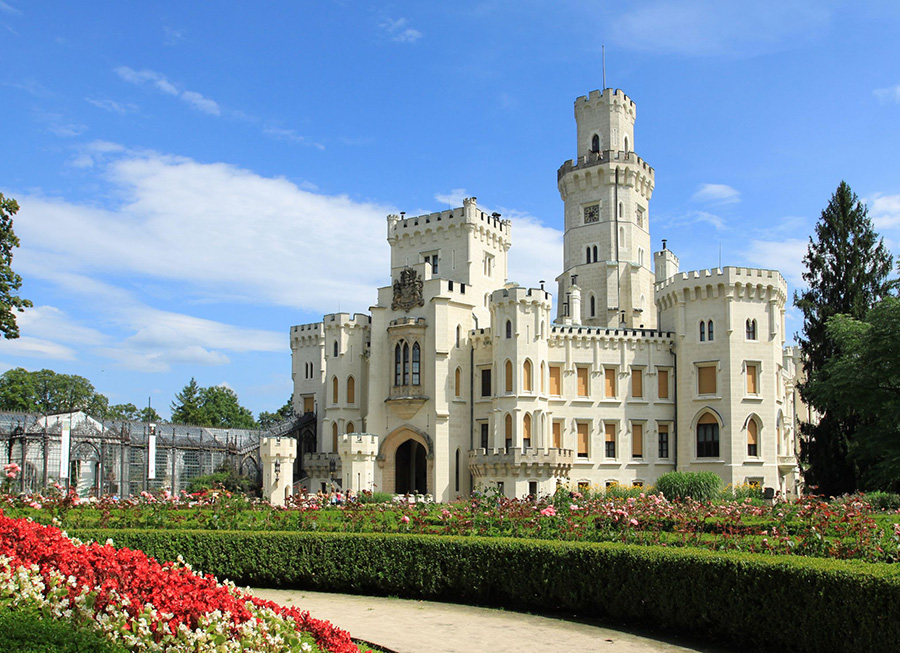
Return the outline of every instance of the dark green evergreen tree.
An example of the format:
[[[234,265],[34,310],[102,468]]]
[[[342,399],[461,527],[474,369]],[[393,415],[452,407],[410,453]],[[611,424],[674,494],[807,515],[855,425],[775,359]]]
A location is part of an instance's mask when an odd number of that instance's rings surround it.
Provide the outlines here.
[[[208,426],[203,421],[203,416],[201,410],[202,397],[201,396],[201,389],[193,376],[189,382],[175,397],[176,401],[172,402],[171,407],[171,411],[172,423],[189,424],[201,426]]]
[[[892,269],[892,257],[875,231],[865,205],[861,203],[846,183],[842,181],[821,214],[803,260],[806,268],[802,276],[808,287],[794,294],[794,302],[803,314],[803,330],[798,339],[804,359],[804,369],[807,379],[800,387],[801,396],[822,415],[818,424],[804,424],[801,429],[801,457],[806,485],[824,495],[838,495],[857,490],[860,472],[849,454],[859,419],[855,416],[833,413],[808,392],[809,385],[823,367],[837,352],[837,345],[826,329],[828,319],[837,314],[844,314],[862,321],[870,309],[896,286],[896,280],[889,279]]]
[[[12,270],[13,249],[19,246],[20,242],[13,229],[13,216],[17,213],[19,206],[13,198],[6,198],[0,192],[0,332],[6,339],[14,339],[19,337],[19,330],[16,320],[16,312],[23,312],[25,308],[34,306],[30,300],[20,298],[15,292],[21,287],[22,278]]]

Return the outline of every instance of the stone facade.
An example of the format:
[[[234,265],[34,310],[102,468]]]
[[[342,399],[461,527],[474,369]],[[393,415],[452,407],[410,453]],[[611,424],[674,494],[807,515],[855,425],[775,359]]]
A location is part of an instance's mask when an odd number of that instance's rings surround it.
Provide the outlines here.
[[[480,487],[499,486],[509,497],[552,492],[558,484],[652,484],[661,474],[673,470],[712,470],[730,484],[757,483],[789,495],[797,492],[795,382],[799,366],[795,349],[785,349],[784,313],[788,287],[778,271],[730,267],[682,273],[676,256],[665,247],[650,255],[650,205],[655,171],[634,152],[635,104],[622,91],[606,89],[575,100],[578,157],[563,164],[556,175],[565,210],[564,268],[559,277],[555,319],[550,292],[506,283],[507,253],[511,245],[511,222],[480,210],[473,196],[459,208],[415,217],[387,216],[387,237],[391,247],[391,284],[380,289],[369,314],[336,314],[291,329],[295,411],[316,414],[316,451],[302,456],[301,483],[312,490],[341,483],[353,489],[429,494],[446,501]]]

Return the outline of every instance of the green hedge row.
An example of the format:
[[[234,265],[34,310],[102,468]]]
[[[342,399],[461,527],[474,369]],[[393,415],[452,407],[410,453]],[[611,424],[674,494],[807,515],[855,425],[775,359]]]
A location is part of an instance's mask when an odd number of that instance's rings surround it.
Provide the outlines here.
[[[900,638],[900,566],[820,559],[720,553],[659,547],[470,537],[290,532],[245,532],[85,530],[73,533],[84,540],[113,538],[116,546],[141,549],[160,560],[173,560],[179,555],[196,568],[235,581],[238,585],[391,595],[538,611],[562,610],[580,615],[739,645],[743,648],[800,651],[894,651]]]

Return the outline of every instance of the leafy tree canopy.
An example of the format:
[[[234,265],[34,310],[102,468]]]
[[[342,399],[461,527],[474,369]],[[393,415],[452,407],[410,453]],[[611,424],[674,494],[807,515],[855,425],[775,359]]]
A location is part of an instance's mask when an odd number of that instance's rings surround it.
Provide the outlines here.
[[[828,415],[857,420],[857,429],[850,454],[860,467],[864,489],[900,490],[900,364],[900,298],[888,297],[871,309],[863,322],[846,315],[833,316],[827,323],[827,334],[834,342],[838,351],[809,382],[807,392],[812,401],[826,410]]]
[[[176,396],[176,400],[171,404],[173,422],[220,428],[239,428],[250,429],[258,427],[251,411],[241,406],[235,392],[229,388],[222,386],[200,387],[193,377],[188,384]]]
[[[20,242],[13,229],[13,216],[17,213],[19,206],[13,198],[7,198],[0,192],[0,333],[7,339],[14,339],[19,337],[19,330],[16,320],[16,312],[23,312],[25,308],[34,306],[30,300],[20,298],[15,292],[21,288],[22,278],[12,270],[13,249],[19,246]]]
[[[293,416],[294,412],[291,397],[283,406],[273,413],[264,411],[259,414],[258,420],[261,428],[266,429],[271,427]]]
[[[156,410],[149,406],[139,409],[132,403],[118,404],[110,405],[104,417],[108,420],[123,420],[147,422],[153,422],[157,423],[163,421],[161,417]]]
[[[32,373],[22,368],[13,368],[0,376],[0,410],[52,414],[77,411],[82,411],[96,418],[103,418],[108,408],[108,400],[104,395],[97,393],[94,387],[88,379],[77,375],[59,374],[51,370],[45,369]]]

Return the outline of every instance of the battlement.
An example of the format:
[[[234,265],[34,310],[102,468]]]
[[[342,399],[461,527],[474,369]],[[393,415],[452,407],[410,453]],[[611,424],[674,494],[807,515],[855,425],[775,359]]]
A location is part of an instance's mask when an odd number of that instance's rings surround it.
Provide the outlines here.
[[[306,324],[298,325],[291,327],[291,335],[322,335],[324,334],[324,326],[322,322],[315,322]]]
[[[489,214],[477,208],[475,197],[464,199],[464,207],[410,217],[393,214],[387,216],[389,239],[399,237],[408,232],[427,232],[443,224],[466,223],[479,225],[496,231],[509,239],[511,222],[507,219],[501,219],[498,214]]]
[[[550,293],[539,288],[526,288],[519,286],[515,286],[510,288],[504,288],[496,290],[491,293],[490,299],[491,303],[497,305],[505,303],[524,303],[528,304],[537,303],[545,304],[549,308],[552,302]]]
[[[675,332],[655,329],[639,328],[612,328],[581,325],[565,325],[553,324],[550,329],[550,338],[585,337],[595,339],[616,339],[658,341],[671,341]]]
[[[681,272],[654,285],[657,294],[674,290],[701,285],[716,285],[723,284],[727,286],[746,285],[755,285],[770,286],[776,289],[780,295],[786,297],[787,291],[787,284],[782,275],[777,270],[737,267],[727,267]]]
[[[407,316],[403,317],[399,317],[389,322],[389,328],[393,327],[412,326],[425,327],[427,323],[425,317],[414,317]]]
[[[580,170],[604,164],[624,164],[641,170],[655,182],[655,169],[633,151],[608,150],[598,152],[591,152],[574,160],[567,160],[558,170],[558,182],[566,174],[575,170]]]
[[[328,329],[346,327],[370,326],[371,322],[371,316],[364,313],[357,313],[353,314],[345,313],[334,313],[323,316],[324,329]]]
[[[620,89],[615,89],[607,88],[602,91],[598,90],[593,90],[586,96],[579,96],[575,101],[575,105],[576,111],[587,106],[595,106],[599,104],[621,104],[633,117],[636,113],[636,104]]]

